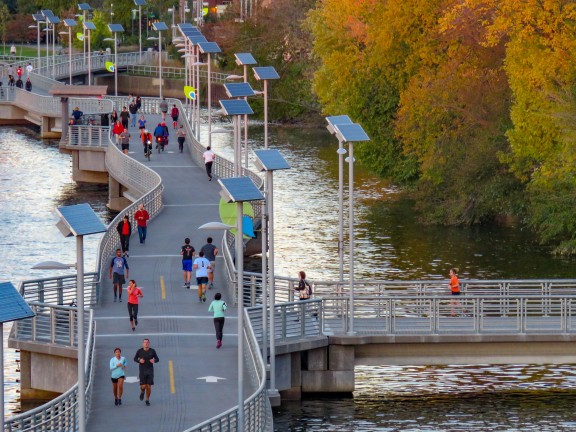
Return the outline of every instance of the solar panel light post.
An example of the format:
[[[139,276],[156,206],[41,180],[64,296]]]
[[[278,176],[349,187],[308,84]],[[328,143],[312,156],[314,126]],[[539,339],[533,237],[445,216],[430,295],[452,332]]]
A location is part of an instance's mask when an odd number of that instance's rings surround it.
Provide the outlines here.
[[[59,34],[68,34],[68,39],[69,43],[68,47],[69,57],[69,84],[72,85],[72,27],[75,27],[77,24],[75,20],[73,19],[63,19],[64,23],[68,30],[67,32],[62,32]]]
[[[229,100],[219,100],[225,115],[233,116],[234,130],[234,176],[241,176],[241,159],[239,130],[240,116],[253,114],[253,111],[247,101],[240,99],[233,99]]]
[[[4,323],[34,317],[34,313],[11,282],[0,282],[0,303],[2,306],[0,309],[0,420],[1,430],[4,431],[5,406],[4,405],[4,374],[3,327]]]
[[[57,16],[53,15],[48,15],[47,14],[46,19],[52,26],[52,78],[55,78],[55,33],[56,25],[60,23],[60,19]]]
[[[43,17],[45,24],[46,22],[46,27],[42,30],[46,32],[46,37],[45,41],[46,47],[46,73],[48,74],[49,61],[50,45],[49,43],[50,41],[51,22],[48,19],[49,16],[54,16],[53,12],[51,10],[43,9],[45,10],[41,10],[41,14]]]
[[[138,6],[139,18],[139,61],[141,64],[142,60],[142,6],[146,5],[146,0],[134,0],[134,5]]]
[[[238,336],[238,401],[237,432],[244,432],[244,382],[243,378],[244,370],[244,347],[244,328],[243,320],[244,316],[243,293],[243,267],[244,263],[243,258],[244,253],[243,232],[243,202],[258,201],[265,200],[263,195],[249,177],[234,177],[225,179],[217,179],[222,188],[220,195],[228,203],[237,202],[235,246],[235,251],[237,278]],[[246,101],[241,101],[247,104]]]
[[[83,251],[83,236],[88,235],[106,232],[106,228],[104,225],[88,204],[80,204],[56,208],[56,210],[59,220],[56,226],[65,237],[76,236],[76,267],[77,273],[76,286],[77,308],[78,357],[78,431],[84,432],[86,424],[85,371],[84,317],[84,274]],[[67,266],[64,264],[56,263],[54,268],[58,268],[56,265]]]
[[[82,22],[85,23],[87,18],[86,13],[92,10],[91,6],[87,3],[81,3],[77,5],[79,9],[82,13]],[[83,57],[85,63],[86,61],[86,32],[87,28],[83,25]],[[88,55],[90,55],[90,46],[88,49]]]
[[[40,44],[40,24],[46,23],[46,21],[44,17],[41,13],[34,13],[36,14],[32,14],[33,18],[36,23],[36,26],[30,26],[32,27],[36,27],[37,29],[37,66],[36,64],[37,69],[40,69],[41,65]]]
[[[246,101],[248,96],[253,96],[256,94],[248,82],[243,82],[239,83],[225,83],[224,86],[226,93],[228,97],[237,99],[242,98]],[[245,162],[244,164],[245,168],[248,168],[248,138],[247,115],[244,115],[244,144]],[[240,160],[242,159],[242,155],[240,154]],[[240,153],[242,148],[240,145]]]
[[[268,245],[269,249],[268,256],[268,271],[266,276],[266,267],[263,263],[262,277],[267,279],[270,293],[270,332],[270,384],[268,395],[273,406],[280,404],[280,396],[276,388],[275,379],[275,341],[273,335],[275,335],[275,314],[273,313],[275,301],[274,238],[273,173],[277,170],[283,170],[291,168],[289,164],[277,149],[255,150],[256,158],[254,162],[258,170],[266,172],[266,188],[265,192],[266,200],[265,209],[268,216]],[[266,293],[263,288],[263,323],[267,323],[266,310]],[[263,245],[262,256],[266,256],[266,249],[265,242],[263,239]],[[263,331],[263,345],[265,348],[267,341],[267,337]],[[266,361],[266,354],[264,350],[263,356]],[[263,221],[263,229],[266,223]]]
[[[339,140],[339,147],[337,151],[339,160],[339,188],[338,192],[339,204],[339,230],[338,245],[339,267],[339,281],[343,282],[344,253],[343,234],[344,229],[343,224],[343,174],[344,156],[347,152],[343,147],[343,141]],[[351,124],[353,123],[349,116],[345,115],[341,115],[337,116],[330,116],[326,117],[328,124],[327,128],[330,133],[334,135],[335,133],[334,125],[339,124]]]
[[[248,83],[247,68],[249,65],[253,65],[257,63],[255,59],[251,53],[234,53],[236,64],[243,67],[243,78],[244,82]],[[248,168],[248,118],[246,114],[244,117],[244,139],[245,161],[245,167]],[[243,98],[247,101],[247,95]],[[233,78],[227,77],[231,80]]]
[[[124,32],[124,27],[120,24],[108,24],[108,28],[110,32],[112,32],[114,36],[113,40],[114,44],[114,69],[115,91],[115,96],[117,96],[118,83],[117,82],[117,73],[118,69],[117,60],[117,34]],[[107,38],[103,40],[112,40]]]
[[[213,42],[198,42],[198,48],[201,54],[207,54],[207,61],[208,85],[207,92],[208,100],[207,98],[208,112],[208,146],[211,146],[212,124],[212,112],[211,71],[211,53],[220,53],[221,50],[217,43]]]
[[[162,88],[163,81],[162,78],[162,31],[168,30],[167,25],[163,22],[153,22],[152,25],[154,30],[158,32],[159,50],[159,97],[161,98],[163,97]],[[154,40],[157,38],[149,37],[148,40]]]
[[[88,56],[88,86],[91,86],[91,80],[92,76],[91,69],[91,31],[96,30],[96,27],[94,23],[89,21],[84,21],[83,23],[83,27],[86,32],[87,36],[88,44],[88,51],[89,55]]]
[[[255,78],[259,81],[264,81],[264,121],[265,143],[265,148],[268,148],[268,108],[267,85],[268,81],[278,79],[280,78],[274,67],[269,66],[265,67],[254,67],[253,71]]]
[[[354,174],[353,167],[354,163],[353,150],[353,143],[358,142],[369,141],[370,139],[361,126],[355,123],[340,123],[333,126],[335,134],[339,141],[345,142],[349,142],[349,157],[345,159],[349,164],[349,292],[349,320],[347,333],[354,336],[354,201],[353,190]]]

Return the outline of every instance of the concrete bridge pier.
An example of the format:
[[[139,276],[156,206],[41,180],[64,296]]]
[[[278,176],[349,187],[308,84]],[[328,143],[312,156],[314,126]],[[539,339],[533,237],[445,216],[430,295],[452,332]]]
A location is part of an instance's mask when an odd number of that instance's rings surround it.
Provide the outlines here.
[[[121,211],[132,203],[131,199],[126,198],[126,196],[128,189],[115,179],[111,176],[109,176],[108,187],[109,191],[109,195],[108,206],[111,210],[117,211]]]

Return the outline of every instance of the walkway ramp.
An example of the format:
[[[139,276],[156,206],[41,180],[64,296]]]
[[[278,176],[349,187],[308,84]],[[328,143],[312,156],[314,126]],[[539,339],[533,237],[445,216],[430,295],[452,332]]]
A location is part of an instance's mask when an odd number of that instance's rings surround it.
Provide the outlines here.
[[[95,312],[97,324],[96,347],[96,370],[93,402],[89,416],[87,431],[119,430],[124,431],[182,431],[237,405],[237,333],[236,308],[230,307],[224,331],[223,347],[217,350],[211,314],[206,310],[215,292],[221,292],[229,305],[234,304],[225,282],[223,260],[218,257],[214,289],[208,291],[207,303],[199,303],[196,290],[184,289],[179,251],[185,237],[189,237],[197,252],[205,242],[207,236],[211,234],[217,247],[221,242],[222,233],[199,231],[198,227],[207,222],[218,220],[219,187],[216,181],[209,182],[203,167],[194,165],[187,149],[180,155],[173,129],[167,149],[159,155],[155,149],[150,161],[145,161],[137,127],[130,127],[131,139],[130,155],[156,171],[162,178],[165,187],[163,212],[149,224],[146,245],[140,245],[137,233],[131,236],[129,259],[130,275],[143,290],[144,298],[140,300],[139,323],[134,333],[131,329],[127,309],[127,292],[123,294],[122,303],[114,303],[111,280],[106,279],[102,285],[100,303]],[[138,365],[132,360],[136,351],[140,348],[144,337],[149,338],[161,361],[155,367],[155,384],[152,391],[150,408],[139,400]],[[115,347],[120,347],[128,362],[122,407],[115,407],[108,365]],[[149,126],[159,122],[158,116],[147,116]],[[245,395],[256,391],[246,382]]]

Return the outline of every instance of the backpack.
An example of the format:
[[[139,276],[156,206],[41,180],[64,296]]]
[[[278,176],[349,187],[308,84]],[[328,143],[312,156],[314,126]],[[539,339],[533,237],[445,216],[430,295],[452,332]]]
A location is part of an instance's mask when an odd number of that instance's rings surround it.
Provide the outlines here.
[[[300,299],[308,299],[311,297],[312,293],[312,288],[310,284],[309,284],[307,280],[300,280],[297,290],[300,291]]]

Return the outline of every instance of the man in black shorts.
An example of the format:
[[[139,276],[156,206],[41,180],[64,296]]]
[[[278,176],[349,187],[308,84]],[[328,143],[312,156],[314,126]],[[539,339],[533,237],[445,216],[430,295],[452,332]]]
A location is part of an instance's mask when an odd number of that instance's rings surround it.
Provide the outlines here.
[[[186,237],[184,245],[181,248],[180,254],[182,255],[182,266],[184,282],[184,288],[190,289],[190,283],[192,271],[192,260],[194,256],[195,251],[194,247],[190,243],[190,239]]]
[[[150,407],[150,402],[149,400],[151,392],[151,387],[154,383],[154,364],[160,361],[154,349],[150,348],[150,341],[146,337],[143,341],[142,347],[136,353],[134,357],[135,362],[139,363],[140,395],[140,400],[143,401],[146,394],[146,405]]]

